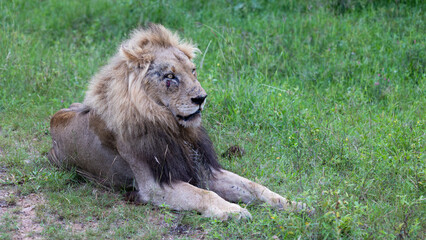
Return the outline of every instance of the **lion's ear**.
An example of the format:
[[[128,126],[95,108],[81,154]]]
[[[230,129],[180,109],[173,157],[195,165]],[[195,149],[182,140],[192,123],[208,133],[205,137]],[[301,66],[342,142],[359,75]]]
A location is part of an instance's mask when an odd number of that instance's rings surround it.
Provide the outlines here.
[[[136,52],[135,51],[124,44],[122,46],[121,44],[120,50],[121,54],[128,60],[132,62],[137,62],[139,59]]]
[[[201,52],[200,50],[191,43],[189,42],[182,42],[184,43],[180,43],[179,47],[178,45],[179,50],[181,50],[191,61],[196,55],[196,54]]]
[[[145,52],[140,48],[128,47],[128,45],[124,44],[120,46],[120,52],[123,57],[126,58],[127,62],[130,66],[135,66],[139,68],[143,68],[152,61],[152,58],[150,54]]]

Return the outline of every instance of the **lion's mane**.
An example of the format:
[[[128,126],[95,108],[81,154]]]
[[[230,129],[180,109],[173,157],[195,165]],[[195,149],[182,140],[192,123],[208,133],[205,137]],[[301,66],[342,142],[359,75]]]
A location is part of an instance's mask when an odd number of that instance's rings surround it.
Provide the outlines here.
[[[210,168],[221,169],[212,143],[203,126],[186,128],[179,125],[169,110],[153,101],[149,94],[155,94],[143,88],[144,77],[151,62],[155,57],[156,48],[176,48],[183,52],[189,59],[193,58],[198,49],[190,43],[180,40],[178,36],[160,25],[151,25],[147,28],[137,30],[132,34],[130,39],[122,44],[117,54],[92,79],[84,101],[85,111],[95,115],[104,123],[105,129],[110,134],[101,134],[110,138],[100,140],[110,143],[117,140],[124,141],[134,152],[139,161],[144,161],[149,165],[154,176],[161,183],[168,183],[178,180],[189,182],[195,185],[203,185],[204,179],[210,172]]]

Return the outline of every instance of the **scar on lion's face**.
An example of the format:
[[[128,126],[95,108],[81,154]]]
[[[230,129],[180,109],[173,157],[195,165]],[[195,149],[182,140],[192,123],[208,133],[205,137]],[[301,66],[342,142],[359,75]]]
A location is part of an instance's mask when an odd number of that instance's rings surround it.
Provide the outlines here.
[[[147,88],[151,89],[155,89],[155,101],[161,105],[167,107],[179,123],[184,126],[196,126],[200,124],[201,120],[201,111],[203,110],[205,99],[207,95],[196,78],[195,65],[187,56],[177,49],[167,49],[167,51],[159,51],[159,53],[150,64],[146,73],[147,83]],[[171,55],[170,51],[174,51]]]

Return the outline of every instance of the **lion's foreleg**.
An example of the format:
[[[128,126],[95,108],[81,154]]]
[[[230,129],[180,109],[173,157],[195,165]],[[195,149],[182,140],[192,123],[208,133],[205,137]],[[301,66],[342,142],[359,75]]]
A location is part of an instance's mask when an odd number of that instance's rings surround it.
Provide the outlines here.
[[[150,188],[140,190],[140,194],[149,197],[144,200],[158,206],[165,205],[175,210],[194,210],[201,213],[204,216],[209,217],[213,217],[225,220],[230,216],[234,216],[239,219],[242,218],[250,218],[251,216],[249,212],[245,209],[236,204],[228,202],[219,196],[214,192],[198,188],[185,182],[177,182],[170,185],[164,185],[161,189],[158,185],[149,187]]]
[[[150,203],[158,206],[162,206],[164,205],[174,210],[194,210],[207,217],[213,217],[225,220],[234,216],[239,219],[242,218],[251,218],[250,212],[236,204],[226,201],[214,192],[202,189],[185,182],[179,181],[173,182],[169,184],[165,183],[161,186],[155,179],[148,167],[143,162],[139,162],[136,164],[131,164],[131,167],[138,185],[139,191],[138,190],[139,200],[145,203]]]
[[[213,171],[214,176],[209,183],[209,188],[225,199],[232,202],[238,202],[240,201],[248,204],[253,203],[266,203],[274,207],[291,211],[298,211],[306,208],[306,204],[300,203],[301,202],[290,201],[265,187],[231,172],[224,170],[219,171]]]

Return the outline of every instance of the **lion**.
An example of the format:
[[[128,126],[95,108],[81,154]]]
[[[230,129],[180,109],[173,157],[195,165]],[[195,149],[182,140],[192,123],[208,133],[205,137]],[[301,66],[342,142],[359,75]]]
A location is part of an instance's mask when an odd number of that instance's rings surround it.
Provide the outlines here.
[[[75,168],[80,174],[109,188],[118,189],[135,188],[140,202],[161,206],[165,205],[174,210],[194,210],[207,217],[212,217],[225,220],[232,216],[240,219],[251,218],[249,211],[235,203],[266,203],[274,207],[291,211],[306,209],[306,204],[289,200],[263,186],[224,169],[220,165],[212,143],[201,122],[207,95],[197,78],[196,67],[192,60],[199,51],[192,43],[181,40],[177,35],[161,25],[152,24],[147,27],[135,30],[129,39],[123,42],[115,56],[92,78],[83,103],[74,103],[69,108],[58,111],[51,119],[50,125],[53,145],[48,155],[48,159],[57,166],[63,168]]]

